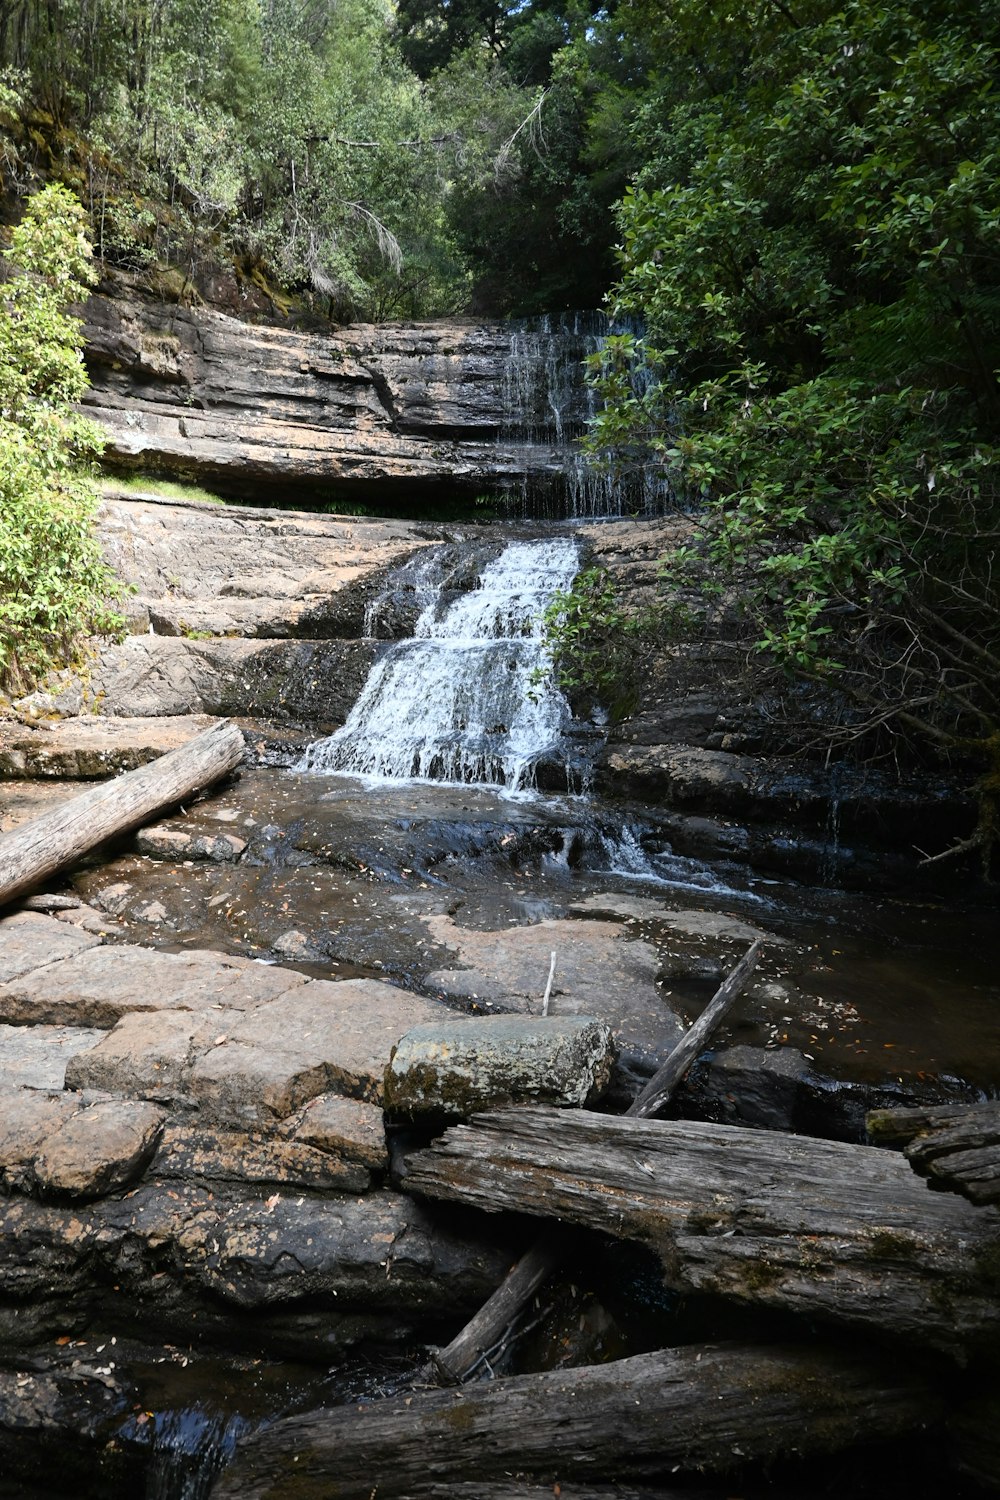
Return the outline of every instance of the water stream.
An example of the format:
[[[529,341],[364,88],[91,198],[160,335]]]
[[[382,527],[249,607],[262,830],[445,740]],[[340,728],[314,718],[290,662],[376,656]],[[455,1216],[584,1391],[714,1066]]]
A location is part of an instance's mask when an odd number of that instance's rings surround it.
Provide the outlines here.
[[[434,558],[422,562],[421,582],[428,596],[411,639],[394,643],[375,665],[347,721],[337,733],[311,746],[296,769],[303,772],[344,773],[387,781],[427,780],[463,784],[490,784],[515,794],[535,785],[539,765],[545,760],[561,763],[572,776],[562,732],[570,719],[569,704],[546,670],[543,612],[559,591],[569,589],[578,567],[578,550],[572,539],[560,538],[511,544],[481,570],[475,588],[450,600],[446,591],[447,573],[432,574]]]

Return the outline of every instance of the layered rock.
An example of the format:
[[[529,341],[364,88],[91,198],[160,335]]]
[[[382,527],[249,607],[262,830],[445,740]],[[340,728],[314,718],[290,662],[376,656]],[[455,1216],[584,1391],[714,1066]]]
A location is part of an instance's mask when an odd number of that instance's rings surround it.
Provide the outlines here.
[[[569,383],[565,418],[551,437],[530,393],[517,390],[522,411],[509,413],[510,368],[519,351],[510,327],[457,320],[420,324],[357,325],[323,334],[242,323],[222,312],[96,296],[86,306],[87,362],[93,384],[86,405],[108,431],[110,457],[125,466],[196,475],[243,497],[317,487],[417,497],[433,486],[465,490],[559,481],[573,461],[562,432],[577,426],[583,411],[574,409],[573,381]],[[585,392],[581,378],[575,400],[579,407]]]

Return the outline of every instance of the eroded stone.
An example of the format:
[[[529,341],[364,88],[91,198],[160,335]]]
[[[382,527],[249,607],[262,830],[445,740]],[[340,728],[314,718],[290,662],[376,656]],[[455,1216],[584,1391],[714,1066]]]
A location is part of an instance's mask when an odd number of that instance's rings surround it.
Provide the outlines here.
[[[164,1131],[152,1170],[158,1178],[240,1183],[362,1193],[371,1186],[371,1173],[355,1162],[345,1162],[304,1142],[278,1138],[261,1132],[242,1132],[173,1124]]]
[[[387,1172],[389,1163],[382,1109],[363,1101],[330,1093],[317,1096],[279,1127],[280,1133],[288,1138],[314,1145],[320,1150],[337,1154],[349,1161],[355,1161],[376,1173]]]
[[[128,1184],[140,1176],[153,1155],[165,1118],[164,1112],[150,1104],[127,1100],[109,1100],[92,1104],[73,1113],[44,1144],[33,1165],[35,1180],[43,1192],[80,1199],[95,1198]]]
[[[385,1107],[388,1114],[405,1119],[466,1117],[478,1111],[504,1105],[532,1102],[581,1107],[594,1104],[608,1088],[615,1054],[610,1028],[593,1018],[576,1016],[535,1018],[500,1016],[425,1024],[407,1032],[393,1052],[385,1076]]]

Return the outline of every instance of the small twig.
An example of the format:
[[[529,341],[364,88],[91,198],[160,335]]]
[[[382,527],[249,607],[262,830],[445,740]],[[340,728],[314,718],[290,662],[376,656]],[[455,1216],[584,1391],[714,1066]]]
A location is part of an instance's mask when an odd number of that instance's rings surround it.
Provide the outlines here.
[[[543,997],[542,1006],[542,1014],[544,1018],[549,1015],[549,1004],[555,970],[557,954],[555,949],[551,953],[550,967],[548,977]]]

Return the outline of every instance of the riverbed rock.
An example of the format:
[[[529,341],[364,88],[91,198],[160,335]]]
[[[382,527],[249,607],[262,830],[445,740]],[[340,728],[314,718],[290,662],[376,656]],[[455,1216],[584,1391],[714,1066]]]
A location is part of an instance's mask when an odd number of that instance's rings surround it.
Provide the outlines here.
[[[496,1016],[421,1025],[406,1033],[393,1050],[385,1075],[385,1110],[392,1118],[410,1121],[464,1118],[479,1110],[533,1100],[570,1108],[594,1105],[608,1088],[615,1054],[609,1026],[586,1016],[541,1017]]]
[[[116,718],[110,713],[97,716],[84,712],[78,717],[59,719],[57,715],[78,713],[65,689],[44,695],[53,721],[29,728],[18,720],[0,720],[0,777],[101,779],[136,768],[188,742],[216,722],[213,717],[199,713],[164,716]],[[18,709],[22,709],[26,700],[19,700]]]
[[[96,947],[102,940],[97,936],[68,927],[49,915],[25,912],[7,916],[0,925],[0,987],[43,967]]]
[[[140,1176],[151,1159],[164,1124],[165,1114],[153,1105],[129,1100],[108,1100],[96,1102],[78,1110],[64,1122],[53,1136],[47,1139],[33,1165],[34,1176],[41,1193],[75,1199],[96,1198],[129,1184]]]
[[[656,984],[661,971],[661,957],[651,944],[629,937],[620,924],[595,920],[547,920],[528,926],[509,927],[501,931],[484,931],[463,927],[445,914],[424,918],[434,940],[456,950],[457,966],[429,973],[427,984],[446,996],[488,1007],[539,1015],[553,950],[557,958],[549,1007],[552,1017],[595,1016],[608,1023],[620,1048],[653,1063],[667,1055],[685,1029]]]
[[[226,1182],[235,1184],[304,1189],[312,1191],[364,1193],[372,1186],[371,1172],[357,1163],[345,1161],[336,1155],[301,1141],[284,1139],[257,1131],[245,1132],[173,1123],[166,1126],[151,1170],[158,1179],[206,1182]]]
[[[40,1025],[24,1026],[0,1025],[0,1086],[24,1087],[40,1090],[61,1090],[64,1086],[67,1066],[75,1055],[92,1047],[105,1034],[97,1028]]]
[[[298,1188],[249,1191],[221,1183],[207,1185],[148,1179],[132,1191],[72,1207],[23,1198],[0,1200],[0,1345],[67,1332],[98,1312],[137,1332],[146,1330],[175,1344],[182,1328],[184,1339],[222,1339],[240,1346],[325,1358],[364,1337],[403,1339],[462,1321],[490,1295],[510,1265],[511,1249],[498,1242],[497,1230],[456,1232],[419,1204],[386,1189],[366,1196],[303,1194]]]
[[[126,944],[95,947],[90,937],[39,917],[79,940],[88,939],[88,949],[53,963],[45,963],[0,985],[0,1021],[21,1024],[73,1024],[109,1028],[128,1013],[167,1010],[203,1010],[213,1005],[241,1010],[265,1003],[306,983],[306,977],[290,970],[256,964],[239,956],[200,951],[175,954]],[[8,924],[0,924],[0,946]]]
[[[97,1089],[170,1103],[198,1111],[198,1121],[247,1128],[283,1121],[316,1096],[332,1091],[374,1102],[381,1101],[384,1071],[393,1046],[410,1027],[440,1017],[441,1006],[379,981],[311,981],[291,970],[257,968],[271,977],[271,992],[253,1008],[238,1009],[239,1000],[212,1005],[203,985],[180,1002],[161,993],[161,1008],[152,1011],[137,1005],[91,1048],[74,1056],[65,1073],[69,1088]],[[229,993],[224,985],[218,993],[228,1002]]]
[[[5,1189],[73,1199],[98,1198],[139,1178],[151,1159],[166,1116],[151,1104],[115,1099],[84,1100],[75,1095],[4,1086],[0,1091],[0,1173]]]
[[[356,1162],[380,1176],[387,1172],[389,1163],[382,1109],[366,1102],[332,1093],[326,1093],[314,1098],[278,1127],[279,1134],[289,1139],[314,1145],[325,1152],[337,1154],[346,1160]]]
[[[234,833],[224,833],[215,836],[197,833],[169,823],[162,823],[146,827],[137,833],[135,842],[138,852],[152,858],[170,860],[204,860],[216,863],[231,863],[238,859],[246,847],[246,841]]]

